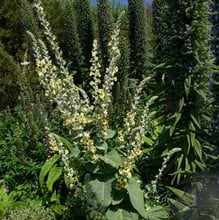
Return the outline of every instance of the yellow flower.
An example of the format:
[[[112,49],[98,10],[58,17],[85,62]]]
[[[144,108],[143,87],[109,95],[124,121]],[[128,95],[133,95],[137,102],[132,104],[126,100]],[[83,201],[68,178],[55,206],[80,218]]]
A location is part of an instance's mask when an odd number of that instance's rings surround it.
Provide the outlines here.
[[[99,97],[102,101],[104,99],[105,95],[105,93],[103,89],[99,89],[98,91],[99,95]]]

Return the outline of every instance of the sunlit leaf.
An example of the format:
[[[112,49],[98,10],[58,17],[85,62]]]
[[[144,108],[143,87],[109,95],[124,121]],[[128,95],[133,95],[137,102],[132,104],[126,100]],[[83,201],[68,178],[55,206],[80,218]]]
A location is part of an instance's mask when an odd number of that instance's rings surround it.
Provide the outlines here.
[[[42,186],[44,182],[45,177],[51,169],[55,163],[59,160],[61,156],[56,154],[57,155],[55,155],[46,161],[44,165],[43,164],[42,168],[40,172],[39,179],[40,186],[42,187]]]
[[[129,181],[128,187],[127,188],[130,200],[132,205],[138,212],[142,217],[145,217],[146,213],[146,211],[144,205],[144,195],[143,191],[140,187],[140,185],[137,180],[136,178],[131,178]]]
[[[97,179],[96,179],[88,182],[88,186],[90,187],[91,191],[95,197],[97,201],[97,203],[104,207],[108,207],[112,201],[112,181],[113,183],[114,179],[109,179],[101,181]]]
[[[105,163],[110,165],[115,168],[118,168],[121,164],[122,162],[121,157],[118,152],[114,149],[113,150],[103,156],[99,155],[99,158],[103,160]]]
[[[119,209],[113,210],[109,209],[106,213],[106,216],[107,220],[137,220],[139,219],[139,215],[137,213],[133,212],[118,208]]]
[[[50,171],[49,172],[48,178],[46,182],[47,187],[50,192],[52,192],[53,186],[55,182],[59,179],[62,173],[62,169],[63,171],[62,167],[52,167]]]

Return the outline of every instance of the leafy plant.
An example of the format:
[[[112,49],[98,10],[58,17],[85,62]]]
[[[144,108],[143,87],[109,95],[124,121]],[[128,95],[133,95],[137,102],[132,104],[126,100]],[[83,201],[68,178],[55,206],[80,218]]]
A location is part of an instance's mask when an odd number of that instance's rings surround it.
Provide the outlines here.
[[[23,207],[19,207],[11,208],[6,217],[3,218],[3,220],[15,220],[13,219],[20,220],[29,220],[27,219],[36,220],[54,220],[56,219],[54,214],[50,209],[46,208],[38,201],[29,201],[28,205]]]
[[[36,69],[41,85],[44,89],[46,97],[57,104],[56,109],[59,113],[61,121],[68,131],[68,139],[59,136],[53,133],[51,128],[47,128],[46,138],[50,149],[55,155],[46,162],[42,168],[40,175],[40,183],[42,187],[44,180],[48,190],[57,190],[58,186],[54,187],[60,177],[63,169],[55,164],[59,159],[68,180],[69,186],[69,190],[75,193],[73,201],[80,201],[79,197],[86,198],[82,205],[87,204],[87,208],[85,212],[77,216],[83,216],[87,218],[95,219],[100,216],[110,218],[114,215],[127,215],[127,206],[132,210],[130,214],[139,218],[160,219],[168,218],[168,213],[161,203],[154,208],[145,201],[143,188],[140,177],[137,170],[136,163],[142,154],[144,139],[150,129],[150,121],[154,114],[150,112],[150,108],[156,97],[148,97],[144,107],[139,109],[138,108],[141,102],[140,96],[145,85],[151,78],[145,78],[137,87],[130,110],[125,113],[124,122],[122,127],[113,128],[110,122],[111,115],[110,111],[112,96],[112,89],[116,79],[116,75],[118,71],[117,64],[120,54],[118,47],[119,27],[120,17],[116,24],[113,34],[109,43],[109,64],[105,71],[105,75],[101,76],[101,66],[99,62],[97,47],[97,40],[94,41],[91,62],[90,75],[92,78],[90,83],[91,87],[90,93],[91,99],[83,89],[76,86],[65,65],[66,63],[51,31],[49,24],[46,20],[40,1],[36,1],[35,7],[49,44],[54,49],[54,56],[56,60],[55,65],[48,54],[46,46],[42,41],[38,40],[30,33],[28,33],[32,40],[33,46],[35,49]],[[72,204],[73,211],[76,204]]]

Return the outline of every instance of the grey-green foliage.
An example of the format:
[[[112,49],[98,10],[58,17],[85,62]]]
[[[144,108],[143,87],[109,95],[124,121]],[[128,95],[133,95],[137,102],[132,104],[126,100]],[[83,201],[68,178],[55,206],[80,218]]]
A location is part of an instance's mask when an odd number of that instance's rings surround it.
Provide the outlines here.
[[[129,30],[130,52],[130,65],[131,77],[137,79],[141,80],[146,71],[146,67],[147,49],[146,47],[147,43],[146,36],[147,38],[146,31],[146,17],[144,1],[142,0],[129,0],[128,3],[129,26]]]
[[[161,144],[164,150],[170,149],[174,147],[178,147],[182,148],[182,152],[178,152],[171,161],[170,166],[171,172],[175,172],[172,184],[176,179],[178,184],[182,177],[185,177],[206,167],[206,161],[209,155],[210,150],[209,143],[207,139],[207,132],[209,121],[205,119],[207,113],[206,108],[209,99],[208,88],[208,78],[212,68],[209,44],[210,36],[208,26],[208,9],[207,4],[210,1],[185,1],[167,0],[169,13],[168,20],[172,20],[168,30],[168,41],[165,45],[165,52],[167,68],[163,70],[164,75],[163,80],[165,84],[164,95],[164,102],[163,109],[165,112],[166,133],[163,133],[163,141]]]
[[[111,34],[112,36],[113,24],[113,19],[112,8],[108,0],[98,0],[97,5],[98,26],[100,44],[102,59],[103,67],[104,69],[108,66],[109,62],[109,57],[108,44],[110,40]]]
[[[37,202],[30,202],[30,204],[26,207],[20,207],[12,208],[9,212],[7,216],[2,219],[4,220],[54,220],[56,219],[55,216],[50,209],[44,207],[41,203]]]
[[[90,8],[90,4],[88,0],[82,0],[84,1],[79,0],[75,0],[75,4],[77,19],[78,32],[80,40],[82,50],[84,58],[85,58],[86,67],[89,68],[90,64],[91,54],[93,41],[94,37],[93,22],[91,13]]]

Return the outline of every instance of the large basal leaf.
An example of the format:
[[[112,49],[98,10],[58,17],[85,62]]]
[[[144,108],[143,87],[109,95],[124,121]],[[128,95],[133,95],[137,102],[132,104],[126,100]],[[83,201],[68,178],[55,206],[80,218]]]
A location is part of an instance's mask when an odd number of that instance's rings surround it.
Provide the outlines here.
[[[100,155],[99,158],[103,160],[105,163],[110,165],[115,168],[118,168],[121,164],[122,162],[121,157],[118,152],[114,149],[113,150],[103,156]]]
[[[51,169],[56,162],[60,159],[60,155],[56,155],[58,154],[55,155],[46,161],[44,165],[43,164],[42,168],[40,172],[39,179],[40,186],[42,187],[42,186],[44,182],[45,177]]]
[[[137,220],[139,219],[139,215],[138,214],[134,212],[130,212],[126,210],[122,209],[110,210],[110,209],[106,212],[106,216],[107,220]]]
[[[151,207],[146,211],[146,215],[148,220],[169,220],[169,214],[165,208],[161,206],[154,206],[156,207]]]
[[[62,167],[52,167],[49,173],[48,178],[46,184],[49,191],[52,192],[53,186],[53,185],[60,177],[62,173]]]
[[[145,217],[146,213],[146,211],[144,205],[144,195],[143,191],[140,187],[140,185],[137,180],[136,178],[131,178],[129,181],[128,187],[127,188],[130,200],[131,203],[134,208],[142,217]]]
[[[111,204],[112,200],[112,183],[114,179],[115,178],[101,181],[97,179],[89,181],[88,184],[89,187],[91,191],[94,195],[97,201],[97,203],[104,207],[108,207]]]

